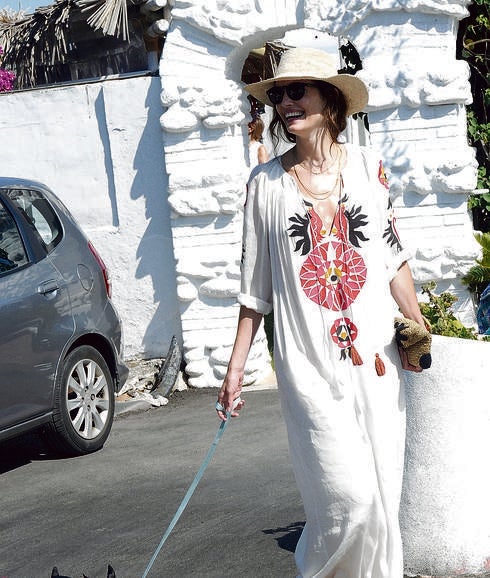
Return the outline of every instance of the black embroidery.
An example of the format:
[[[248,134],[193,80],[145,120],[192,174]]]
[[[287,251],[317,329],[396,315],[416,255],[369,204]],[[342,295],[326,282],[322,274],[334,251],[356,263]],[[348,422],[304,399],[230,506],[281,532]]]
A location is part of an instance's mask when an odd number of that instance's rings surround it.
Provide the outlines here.
[[[302,216],[297,213],[294,216],[289,218],[289,221],[293,223],[288,229],[290,237],[300,237],[296,242],[294,251],[299,251],[301,248],[301,255],[303,256],[309,253],[311,247],[311,243],[308,232],[309,220],[308,214]]]
[[[349,229],[348,235],[350,244],[358,249],[361,245],[360,241],[364,242],[369,240],[359,228],[367,225],[367,215],[362,213],[361,212],[362,206],[353,206],[349,209],[344,209],[347,220],[348,221]]]
[[[391,200],[389,198],[388,203],[388,225],[384,231],[383,236],[391,247],[396,246],[397,250],[401,252],[402,248],[395,225],[396,220],[393,213]]]

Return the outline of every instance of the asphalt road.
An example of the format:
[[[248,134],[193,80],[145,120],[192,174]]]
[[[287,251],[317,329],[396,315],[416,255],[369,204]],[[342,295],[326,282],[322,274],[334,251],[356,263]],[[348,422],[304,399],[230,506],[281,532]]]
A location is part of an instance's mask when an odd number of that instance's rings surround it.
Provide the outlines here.
[[[84,573],[91,578],[105,578],[108,562],[115,568],[117,578],[137,578],[142,576],[157,546],[209,449],[219,425],[214,409],[216,390],[190,390],[173,393],[167,406],[116,417],[110,437],[102,451],[79,458],[55,459],[45,454],[34,436],[0,446],[0,578],[49,578],[55,564],[63,575],[78,578]],[[304,514],[289,463],[285,430],[281,417],[276,389],[245,392],[246,408],[227,427],[212,460],[191,500],[154,563],[148,578],[219,578],[223,577],[284,578],[296,576],[293,552],[304,521]]]

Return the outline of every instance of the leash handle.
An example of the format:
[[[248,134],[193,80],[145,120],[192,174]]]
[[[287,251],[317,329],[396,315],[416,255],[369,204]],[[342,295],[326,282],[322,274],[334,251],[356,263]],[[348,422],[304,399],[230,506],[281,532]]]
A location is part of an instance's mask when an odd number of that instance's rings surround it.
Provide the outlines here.
[[[233,411],[241,401],[241,397],[235,398],[232,404],[232,408],[231,411]],[[220,402],[216,402],[215,409],[222,412],[226,409],[225,408]],[[226,414],[227,420],[230,416],[231,412],[227,412]]]
[[[163,546],[185,509],[197,486],[210,462],[218,444],[231,417],[231,411],[226,414],[227,420],[220,423],[214,439],[209,449],[207,454],[176,512],[156,549],[141,578],[146,578]],[[232,411],[240,401],[240,397],[234,401]]]

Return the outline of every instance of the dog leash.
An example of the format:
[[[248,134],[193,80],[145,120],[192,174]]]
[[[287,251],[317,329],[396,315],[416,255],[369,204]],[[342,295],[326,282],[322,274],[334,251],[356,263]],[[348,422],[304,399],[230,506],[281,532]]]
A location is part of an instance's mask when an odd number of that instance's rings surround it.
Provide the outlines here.
[[[240,402],[240,398],[234,399],[232,410],[226,413],[227,421],[222,421],[219,426],[209,450],[178,508],[176,512],[155,551],[141,578],[146,578],[163,546],[179,519],[186,507],[196,488],[211,460],[213,455],[231,417],[231,413]],[[224,407],[217,402],[216,407],[217,411],[223,411]]]

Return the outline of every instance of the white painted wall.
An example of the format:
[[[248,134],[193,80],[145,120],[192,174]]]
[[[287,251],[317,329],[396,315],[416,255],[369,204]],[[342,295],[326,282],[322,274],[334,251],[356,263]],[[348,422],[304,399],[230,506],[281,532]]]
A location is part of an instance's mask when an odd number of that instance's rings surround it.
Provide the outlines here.
[[[405,567],[408,573],[436,576],[458,575],[487,576],[490,565],[490,496],[488,490],[488,461],[486,457],[486,442],[490,436],[490,389],[488,385],[488,359],[490,344],[462,339],[434,336],[432,345],[433,363],[431,370],[417,374],[408,372],[406,386],[407,408],[407,440],[403,492],[400,514],[400,522],[404,545]]]
[[[239,286],[238,267],[241,249],[241,209],[247,172],[245,124],[249,121],[249,107],[240,82],[241,69],[249,50],[287,34],[288,41],[296,35],[291,31],[302,28],[319,31],[318,45],[325,44],[325,33],[348,38],[356,47],[364,64],[360,75],[371,89],[368,110],[372,144],[381,151],[390,180],[399,218],[398,225],[405,244],[414,253],[413,270],[417,284],[435,279],[440,290],[452,289],[460,298],[456,307],[464,323],[475,322],[470,296],[458,280],[479,253],[466,207],[467,195],[476,187],[476,164],[473,150],[467,146],[465,105],[471,101],[467,64],[454,60],[458,20],[465,16],[467,0],[450,0],[428,3],[424,0],[368,2],[353,0],[340,3],[335,0],[267,0],[252,2],[201,2],[197,0],[174,1],[171,24],[160,63],[163,103],[167,108],[161,119],[169,184],[169,200],[173,211],[172,230],[178,277],[178,293],[183,333],[183,348],[192,386],[220,385],[232,345],[237,312],[235,300]],[[262,332],[255,342],[246,377],[247,382],[257,381],[269,362]],[[307,45],[314,45],[315,35],[309,34]]]
[[[161,118],[173,216],[172,227],[178,274],[178,295],[182,322],[184,353],[193,386],[220,385],[231,349],[236,321],[243,185],[246,176],[245,133],[248,109],[240,84],[241,66],[249,50],[292,29],[305,27],[349,38],[357,48],[364,64],[361,75],[370,88],[369,115],[372,143],[382,152],[391,182],[401,235],[416,257],[412,264],[417,283],[436,279],[440,289],[452,288],[464,296],[458,278],[478,255],[465,200],[476,185],[476,165],[473,151],[467,146],[465,107],[471,100],[466,64],[454,60],[458,21],[466,15],[467,0],[303,0],[261,0],[234,2],[191,0],[173,0],[173,18],[160,63],[165,111]],[[488,493],[482,480],[488,479],[488,465],[475,448],[487,435],[490,411],[487,397],[474,377],[467,389],[465,364],[474,364],[470,355],[453,353],[450,362],[442,363],[443,344],[435,340],[435,371],[421,374],[427,382],[420,398],[415,383],[406,413],[409,421],[407,447],[413,451],[407,464],[403,511],[403,532],[407,571],[419,574],[458,574],[466,570],[481,574],[488,565]],[[247,368],[246,381],[260,380],[269,359],[260,333]],[[466,297],[459,302],[463,310],[472,310]],[[489,348],[488,344],[476,343],[479,348]],[[452,371],[455,364],[464,371]]]
[[[2,141],[1,175],[40,180],[53,189],[69,208],[92,240],[111,271],[113,283],[113,299],[123,320],[126,357],[161,357],[166,354],[173,334],[182,339],[176,298],[175,267],[170,229],[170,213],[167,201],[167,185],[159,117],[163,109],[160,100],[160,78],[140,76],[83,84],[72,84],[15,93],[0,93],[0,137]]]
[[[236,325],[241,245],[241,211],[247,174],[247,104],[240,82],[241,68],[249,50],[295,29],[306,28],[349,38],[356,46],[364,63],[361,75],[370,86],[369,116],[372,142],[382,151],[396,201],[400,233],[416,257],[412,264],[417,283],[435,279],[441,289],[461,290],[458,279],[478,253],[465,203],[477,180],[473,151],[467,147],[465,105],[470,102],[467,66],[454,58],[458,21],[466,15],[467,0],[243,0],[239,2],[173,0],[172,21],[160,63],[161,79],[145,77],[52,88],[12,94],[0,94],[0,135],[2,139],[2,174],[42,179],[60,195],[88,232],[114,273],[114,299],[124,321],[127,357],[164,355],[174,333],[182,340],[189,383],[198,387],[221,384],[231,350]],[[408,447],[413,450],[407,466],[403,513],[406,557],[412,571],[456,572],[464,568],[479,571],[487,556],[488,493],[484,482],[489,474],[484,454],[477,453],[477,444],[488,437],[488,396],[474,377],[468,387],[465,363],[475,367],[468,353],[451,355],[452,364],[441,364],[444,342],[435,341],[435,371],[421,374],[428,381],[418,397],[415,383],[409,403]],[[263,331],[255,342],[247,367],[246,383],[262,380],[270,367]],[[472,309],[466,298],[459,303],[465,312]],[[451,388],[445,383],[453,374],[457,377]]]

